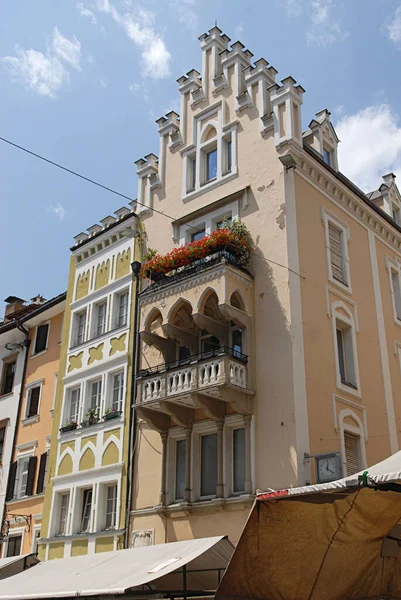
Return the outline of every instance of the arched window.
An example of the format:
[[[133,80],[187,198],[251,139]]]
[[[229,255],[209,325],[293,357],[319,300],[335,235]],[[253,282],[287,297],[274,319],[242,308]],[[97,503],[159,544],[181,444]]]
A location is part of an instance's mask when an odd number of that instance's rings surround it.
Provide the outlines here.
[[[366,460],[365,433],[363,425],[358,415],[353,411],[349,409],[345,409],[340,412],[339,418],[341,441],[341,450],[343,466],[343,475],[348,476],[356,474],[365,468],[367,464]]]

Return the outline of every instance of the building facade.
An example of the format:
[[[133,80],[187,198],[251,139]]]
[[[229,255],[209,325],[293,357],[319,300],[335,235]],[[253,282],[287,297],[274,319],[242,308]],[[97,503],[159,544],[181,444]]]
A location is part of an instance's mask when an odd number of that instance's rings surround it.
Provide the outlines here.
[[[24,331],[29,345],[22,388],[23,392],[18,403],[19,407],[11,463],[8,480],[3,530],[7,528],[7,536],[3,545],[3,557],[17,556],[23,554],[35,553],[42,520],[44,493],[47,481],[47,462],[52,426],[53,411],[60,355],[62,330],[66,293],[47,301],[40,297],[32,299],[33,310],[18,321]]]
[[[264,59],[253,61],[251,52],[215,27],[201,37],[202,73],[193,70],[178,80],[181,105],[180,116],[172,111],[157,121],[160,137],[159,157],[149,154],[138,162],[138,213],[146,233],[147,250],[154,248],[163,256],[176,249],[165,261],[158,278],[150,272],[140,298],[140,358],[136,396],[137,425],[130,535],[131,546],[222,534],[237,542],[257,489],[278,489],[332,480],[374,464],[398,450],[400,441],[401,256],[400,197],[393,175],[386,175],[380,188],[367,196],[340,173],[337,156],[338,140],[327,110],[319,111],[303,133],[302,129],[302,99],[305,91],[291,76],[276,82],[277,71]],[[255,247],[249,268],[239,262],[237,249],[228,246],[175,264],[180,245],[193,245],[238,221],[247,227]]]
[[[129,453],[133,329],[133,311],[135,292],[131,267],[138,244],[137,218],[131,209],[123,207],[117,211],[75,238],[76,243],[71,249],[71,260],[57,389],[48,470],[49,474],[38,551],[39,557],[43,560],[80,555],[122,548],[124,541],[127,500],[127,465]]]

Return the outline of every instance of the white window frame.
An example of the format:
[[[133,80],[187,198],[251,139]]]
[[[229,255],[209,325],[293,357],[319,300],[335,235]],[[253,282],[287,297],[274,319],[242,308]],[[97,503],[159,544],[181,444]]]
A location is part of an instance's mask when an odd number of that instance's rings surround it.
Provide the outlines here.
[[[24,417],[21,424],[25,425],[39,421],[40,409],[43,389],[44,377],[35,381],[28,383],[25,387],[25,398]],[[30,406],[30,397],[32,389],[37,387],[40,388],[38,405],[37,414],[30,417],[28,417],[28,410]]]
[[[7,558],[8,547],[8,543],[10,538],[22,536],[20,550],[20,556],[22,555],[24,546],[25,528],[11,528],[8,537],[3,545],[4,549],[3,550],[3,558]]]
[[[350,230],[347,224],[331,213],[324,208],[322,210],[322,218],[325,234],[326,258],[327,262],[328,278],[331,283],[342,290],[352,294],[349,251],[350,234]],[[329,227],[330,225],[340,231],[341,235],[341,241],[344,273],[347,283],[347,285],[333,277],[331,262],[331,255],[329,235]]]
[[[392,217],[394,221],[397,225],[401,226],[401,212],[400,205],[392,200],[391,205]]]
[[[166,469],[167,467],[166,482],[167,482],[166,489],[166,504],[169,505],[183,502],[184,499],[177,500],[175,496],[176,484],[176,442],[179,441],[186,440],[185,432],[183,427],[174,427],[169,429],[168,435]],[[192,464],[191,466],[191,472],[192,470]]]
[[[217,223],[227,218],[231,217],[232,221],[239,220],[239,200],[234,200],[233,202],[221,207],[187,223],[181,225],[179,233],[179,243],[183,245],[191,242],[191,237],[194,232],[194,228],[201,230],[203,227],[205,230],[205,235],[209,235],[217,229]]]
[[[244,461],[246,466],[246,427],[243,415],[239,414],[227,415],[225,419],[224,436],[224,451],[223,455],[224,473],[224,492],[225,497],[238,497],[245,494],[245,490],[237,492],[234,492],[234,457],[233,432],[237,429],[245,429]],[[246,484],[246,472],[245,477],[244,484]]]
[[[84,397],[85,391],[85,387],[80,383],[76,383],[64,388],[64,404],[62,412],[63,417],[60,423],[60,428],[70,421],[70,396],[74,389],[80,389],[79,406],[78,411],[77,422],[79,423],[81,415],[82,409],[82,400]]]
[[[92,385],[97,382],[101,382],[100,402],[98,407],[99,411],[99,418],[101,415],[104,402],[104,381],[105,379],[104,374],[100,374],[99,376],[91,378],[91,379],[86,381],[85,390],[86,390],[84,407],[83,408],[83,413],[82,418],[86,417],[86,415],[90,407],[92,392]]]
[[[391,299],[393,312],[393,316],[394,322],[397,326],[401,327],[401,314],[398,318],[397,310],[396,295],[396,290],[394,289],[393,276],[398,276],[398,282],[400,293],[401,291],[401,264],[397,261],[392,260],[388,257],[386,257],[386,265],[389,276],[389,280]]]
[[[118,525],[119,509],[118,511],[119,503],[119,486],[117,481],[114,481],[103,485],[104,503],[104,509],[103,513],[104,517],[104,525],[103,530],[113,530],[118,529]],[[107,512],[108,492],[111,487],[115,487],[116,491],[115,506],[114,525],[107,527]]]
[[[331,308],[334,351],[336,378],[336,387],[349,394],[361,398],[361,391],[357,347],[355,321],[351,312],[347,306],[341,300],[333,303]],[[338,354],[337,333],[337,328],[338,324],[341,324],[350,330],[353,367],[355,378],[356,389],[343,383],[341,377]],[[339,309],[343,310],[348,316],[345,316]]]
[[[69,347],[72,348],[78,347],[85,343],[88,339],[87,332],[88,328],[89,306],[84,307],[79,309],[75,311],[72,316],[72,322],[70,342]],[[78,343],[78,319],[81,314],[85,314],[84,339]]]
[[[35,333],[32,348],[31,358],[36,357],[41,355],[46,352],[47,352],[49,346],[49,342],[51,326],[51,321],[49,320],[41,323],[37,326],[35,328]],[[48,327],[46,343],[46,345],[45,349],[40,351],[36,353],[35,351],[36,343],[38,328],[43,325],[47,325]]]
[[[191,479],[192,501],[199,501],[208,500],[216,498],[216,493],[211,495],[201,496],[201,437],[205,435],[214,434],[218,436],[218,432],[216,424],[214,421],[202,421],[194,424],[193,428],[191,460]],[[217,453],[216,460],[218,460],[218,446],[217,449]]]
[[[40,525],[35,525],[33,529],[32,543],[31,547],[31,551],[33,554],[37,554],[37,549],[38,541],[40,537],[41,525],[39,524]]]
[[[51,512],[51,518],[50,537],[64,537],[70,535],[71,531],[71,523],[73,514],[72,509],[73,489],[69,488],[62,488],[53,491],[52,505]],[[66,530],[64,535],[58,533],[59,529],[61,512],[61,497],[65,494],[69,495],[67,510],[66,525]]]
[[[113,305],[114,303],[113,318],[113,329],[118,329],[129,326],[130,316],[130,289],[127,287],[119,290],[114,294],[114,299]],[[121,325],[119,323],[120,299],[125,293],[127,296],[127,316],[126,323]]]
[[[122,411],[120,412],[124,412],[125,404],[124,400],[126,395],[127,384],[126,377],[126,367],[119,367],[121,368],[108,372],[108,380],[107,399],[105,405],[105,409],[109,408],[112,409],[113,405],[114,382],[114,378],[118,375],[122,373],[123,377],[122,396],[120,409],[117,409]]]
[[[338,417],[338,420],[340,428],[340,439],[343,473],[343,477],[347,477],[347,470],[345,448],[345,439],[344,434],[348,433],[359,438],[359,449],[360,471],[364,470],[367,466],[366,451],[366,440],[364,427],[360,418],[352,409],[342,409]],[[346,417],[349,417],[357,423],[357,426],[353,426],[345,422]]]
[[[17,470],[14,489],[13,499],[22,499],[28,497],[27,494],[21,495],[21,485],[22,481],[21,474],[22,476],[21,469],[21,464],[23,461],[27,461],[27,471],[26,484],[27,486],[29,471],[29,462],[30,458],[34,456],[34,451],[32,451],[27,453],[19,454],[17,458]]]
[[[108,311],[109,305],[108,298],[107,296],[100,299],[92,305],[91,316],[92,314],[91,333],[91,339],[95,339],[102,336],[108,332]],[[98,310],[101,305],[105,305],[104,325],[104,329],[102,333],[98,333]]]
[[[78,526],[77,533],[88,534],[94,531],[93,527],[94,507],[96,503],[95,498],[95,489],[93,485],[89,485],[81,488],[78,488],[77,491],[80,495],[79,504],[80,509],[78,513]],[[83,515],[84,504],[85,492],[91,490],[92,492],[88,525],[88,529],[82,529]]]

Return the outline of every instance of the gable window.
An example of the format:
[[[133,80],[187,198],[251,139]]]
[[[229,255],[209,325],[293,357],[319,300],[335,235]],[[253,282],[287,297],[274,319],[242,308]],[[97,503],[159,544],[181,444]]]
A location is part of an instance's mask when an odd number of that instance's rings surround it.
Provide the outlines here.
[[[124,383],[124,372],[122,371],[119,373],[114,375],[113,378],[112,402],[112,409],[115,411],[120,411],[122,408],[123,395]]]
[[[245,491],[245,428],[237,428],[239,429],[234,429],[232,433],[233,437],[232,443],[233,447],[233,493],[239,493]]]
[[[1,395],[9,394],[13,391],[13,387],[16,367],[16,360],[9,360],[11,361],[4,362],[2,380]]]
[[[49,328],[49,324],[47,323],[41,325],[37,327],[36,332],[35,344],[34,349],[34,354],[37,354],[47,349],[48,336]]]
[[[62,536],[66,535],[67,529],[67,522],[69,502],[69,492],[60,494],[59,503],[60,501],[59,523],[58,521],[57,535]]]
[[[38,415],[39,403],[41,390],[41,386],[39,385],[34,387],[30,387],[28,390],[27,402],[26,407],[26,418],[29,418]]]
[[[323,159],[326,164],[330,166],[332,166],[331,161],[332,163],[331,155],[331,151],[330,151],[325,148],[323,150]]]
[[[185,495],[185,486],[186,464],[186,439],[177,440],[175,444],[175,501],[183,500]]]
[[[7,548],[6,557],[12,557],[19,556],[21,552],[22,536],[23,535],[16,535],[14,536],[10,535],[7,541]]]
[[[105,525],[106,529],[111,529],[116,527],[117,502],[117,486],[118,485],[114,484],[106,487],[106,514]]]
[[[2,463],[2,461],[3,453],[5,437],[6,427],[4,426],[2,427],[0,427],[0,467]]]
[[[92,488],[83,490],[83,495],[82,512],[81,521],[80,532],[88,532],[90,528],[91,515],[92,505],[92,500],[93,492]]]
[[[85,340],[86,334],[85,336],[86,330],[86,310],[80,312],[75,315],[75,336],[74,345],[78,345],[82,344]]]
[[[67,420],[69,423],[73,422],[77,422],[79,417],[80,399],[80,388],[78,387],[68,391],[68,399],[67,416]]]
[[[217,176],[217,148],[214,149],[206,153],[206,180],[207,182],[212,180],[216,178]]]
[[[126,325],[128,320],[128,292],[126,291],[117,295],[117,327],[121,327]]]
[[[96,305],[96,317],[95,328],[94,332],[95,336],[99,336],[106,332],[106,309],[107,305],[105,301]]]
[[[329,224],[329,234],[330,254],[332,277],[347,286],[347,281],[344,260],[344,232],[338,229],[331,224]]]
[[[201,469],[200,493],[201,497],[210,496],[216,496],[217,478],[217,433],[201,435],[201,462],[200,471]]]

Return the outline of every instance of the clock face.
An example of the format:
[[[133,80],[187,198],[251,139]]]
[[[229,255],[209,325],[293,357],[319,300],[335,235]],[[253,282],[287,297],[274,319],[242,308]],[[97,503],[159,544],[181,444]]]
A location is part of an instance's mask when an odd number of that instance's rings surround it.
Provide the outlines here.
[[[336,455],[316,457],[317,465],[317,478],[319,483],[334,481],[340,477],[338,470],[338,461]]]

